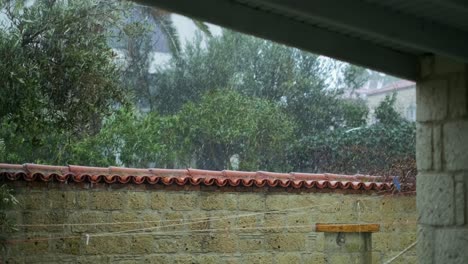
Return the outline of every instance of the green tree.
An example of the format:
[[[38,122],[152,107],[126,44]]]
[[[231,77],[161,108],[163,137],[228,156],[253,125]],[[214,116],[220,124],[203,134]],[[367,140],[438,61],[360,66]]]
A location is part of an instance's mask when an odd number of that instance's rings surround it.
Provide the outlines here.
[[[199,40],[185,49],[178,58],[172,61],[170,67],[159,71],[156,76],[157,82],[154,102],[158,111],[164,114],[176,113],[186,102],[197,102],[208,90],[227,89],[233,89],[244,95],[265,99],[276,104],[280,104],[282,108],[298,125],[297,134],[306,135],[331,127],[358,126],[364,123],[367,113],[367,109],[363,103],[350,99],[343,100],[343,90],[333,89],[325,84],[325,74],[322,69],[318,56],[268,41],[225,30],[222,36],[210,38],[205,45]]]
[[[353,129],[338,129],[333,131],[320,133],[305,137],[300,140],[292,147],[290,160],[294,161],[293,166],[296,170],[320,172],[329,172],[349,174],[358,173],[376,175],[399,175],[405,177],[414,178],[416,174],[415,153],[415,124],[405,120],[394,110],[395,96],[387,97],[377,106],[378,122],[367,127],[360,127]]]
[[[178,115],[182,139],[178,142],[183,142],[181,147],[185,153],[186,162],[190,162],[191,158],[195,158],[197,167],[209,169],[223,169],[232,168],[232,164],[228,163],[233,155],[238,155],[240,160],[240,169],[249,170],[278,170],[285,171],[289,169],[286,160],[286,150],[293,136],[294,125],[278,106],[264,99],[248,97],[232,90],[218,90],[209,92],[203,95],[199,103],[189,103],[184,106]]]
[[[154,113],[143,114],[135,109],[122,108],[104,120],[104,123],[99,133],[95,135],[87,137],[80,141],[70,145],[66,150],[67,156],[67,163],[74,164],[85,164],[95,166],[109,166],[146,167],[150,166],[165,167],[174,167],[173,161],[177,158],[174,149],[176,142],[176,117],[170,116],[166,117],[162,117]]]
[[[155,62],[153,58],[154,52],[166,52],[165,48],[169,49],[171,54],[176,61],[182,50],[179,36],[175,26],[172,21],[171,14],[165,11],[151,7],[139,5],[134,3],[127,3],[122,10],[122,18],[112,31],[113,35],[109,40],[112,46],[124,54],[120,77],[121,82],[125,85],[132,94],[133,102],[141,109],[145,109],[154,110],[154,100],[155,80],[154,75],[150,73],[150,69]],[[211,34],[206,24],[197,20],[191,20],[205,36],[211,37]]]
[[[107,33],[105,29],[118,21],[121,12],[119,3],[98,0],[76,1],[54,1],[38,0],[27,6],[21,5],[22,1],[2,1],[0,6],[6,13],[6,21],[0,32],[0,71],[0,80],[3,86],[0,92],[0,137],[8,150],[3,161],[12,162],[21,162],[46,161],[50,163],[60,162],[59,158],[49,153],[60,152],[66,142],[99,131],[102,118],[110,112],[112,107],[119,103],[125,102],[125,94],[118,80],[118,70],[113,60],[113,54],[107,43]]]
[[[401,116],[395,109],[394,107],[396,100],[396,93],[391,94],[393,95],[386,95],[384,99],[378,106],[375,110],[375,115],[378,122],[384,125],[393,126],[395,126],[403,122],[407,122]]]

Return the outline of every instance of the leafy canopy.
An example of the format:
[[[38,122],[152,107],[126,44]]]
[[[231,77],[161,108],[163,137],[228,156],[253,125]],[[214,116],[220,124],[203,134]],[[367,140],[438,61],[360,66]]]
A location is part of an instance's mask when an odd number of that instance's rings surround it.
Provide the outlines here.
[[[61,164],[60,155],[64,142],[68,142],[74,137],[81,137],[98,132],[102,118],[111,112],[112,107],[125,101],[125,92],[116,77],[119,73],[113,59],[113,54],[107,43],[106,27],[113,25],[119,18],[119,5],[115,2],[94,0],[84,1],[53,1],[40,0],[32,2],[31,6],[24,6],[21,1],[2,1],[0,8],[5,11],[7,17],[0,32],[0,75],[0,81],[3,85],[0,91],[0,138],[8,152],[2,159],[7,162],[20,162],[47,161]],[[59,153],[54,158],[49,156],[51,152]]]
[[[248,97],[232,90],[222,91],[218,90],[209,92],[203,95],[199,103],[189,103],[184,105],[178,116],[180,133],[184,138],[182,148],[189,158],[196,157],[196,165],[201,168],[222,170],[233,166],[228,162],[233,155],[240,155],[240,169],[249,170],[265,169],[274,170],[284,170],[286,151],[288,145],[293,138],[294,123],[290,121],[287,115],[276,105],[264,99]]]

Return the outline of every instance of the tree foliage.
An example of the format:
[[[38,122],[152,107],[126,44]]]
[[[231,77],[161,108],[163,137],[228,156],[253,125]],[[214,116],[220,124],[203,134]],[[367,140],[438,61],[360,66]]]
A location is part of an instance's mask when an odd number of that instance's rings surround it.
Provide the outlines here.
[[[167,13],[141,8],[129,9],[142,13],[143,20],[126,19],[128,7],[119,2],[98,0],[74,1],[37,1],[27,7],[8,1],[1,2],[10,22],[0,33],[0,59],[0,77],[4,87],[0,92],[0,160],[8,162],[31,162],[55,164],[80,164],[100,166],[167,167],[182,167],[193,166],[206,169],[230,169],[287,171],[291,170],[378,174],[413,173],[414,163],[414,125],[403,120],[394,109],[395,97],[387,97],[376,110],[378,123],[366,127],[367,107],[364,102],[353,97],[353,91],[361,86],[367,75],[364,69],[350,65],[339,68],[342,79],[339,85],[331,86],[319,56],[268,41],[226,30],[221,35],[203,40],[200,34],[197,40],[183,49],[179,47],[170,64],[151,75],[148,55],[154,47],[156,38],[152,36],[168,17]],[[119,37],[127,56],[123,67],[115,62],[116,55],[108,45]],[[239,159],[239,166],[233,164],[233,156]]]
[[[397,175],[411,177],[416,177],[415,150],[415,124],[405,120],[395,111],[394,106],[395,101],[393,96],[388,97],[379,104],[378,109],[379,122],[372,125],[347,130],[341,129],[330,132],[321,133],[302,138],[294,146],[290,159],[295,161],[295,170],[306,171],[333,172],[350,174],[357,173],[377,175]]]
[[[0,64],[0,78],[4,84],[0,98],[1,111],[0,118],[7,118],[26,129],[30,129],[45,124],[58,128],[71,130],[78,132],[91,129],[92,121],[97,119],[96,112],[108,112],[110,105],[122,99],[122,92],[115,77],[117,74],[103,29],[117,19],[113,4],[106,1],[72,1],[65,4],[60,1],[36,1],[30,7],[18,6],[16,1],[6,1],[2,7],[6,9],[11,25],[0,31],[0,54],[4,63]]]
[[[57,141],[68,140],[69,136],[84,136],[97,132],[103,117],[110,112],[112,106],[125,101],[124,93],[117,78],[118,72],[113,60],[113,54],[108,46],[104,28],[114,23],[118,18],[115,2],[99,1],[40,1],[33,1],[32,6],[23,6],[21,1],[1,1],[1,8],[6,11],[8,23],[0,30],[0,74],[0,80],[3,85],[0,91],[0,121],[2,125],[0,136],[12,155],[7,155],[4,161],[15,162],[30,162],[42,159],[41,154],[50,155],[50,149],[57,149]]]
[[[181,129],[180,133],[184,138],[182,148],[189,158],[195,157],[197,167],[208,169],[216,169],[220,170],[232,167],[228,160],[234,155],[240,155],[240,169],[249,170],[263,169],[276,170],[285,170],[286,150],[293,135],[294,123],[289,120],[287,115],[281,111],[279,107],[265,99],[254,98],[245,96],[235,91],[224,91],[216,90],[203,95],[199,103],[189,103],[184,106],[178,115]]]
[[[378,106],[375,110],[375,115],[378,122],[384,125],[391,126],[397,126],[402,123],[405,123],[405,121],[400,115],[394,108],[396,100],[396,93],[391,94],[393,95],[387,95],[384,99]]]
[[[322,70],[318,56],[268,41],[225,30],[222,36],[209,39],[205,48],[200,39],[193,44],[188,46],[180,56],[172,61],[169,67],[159,71],[156,77],[157,81],[157,90],[154,101],[156,105],[155,109],[164,114],[176,113],[186,102],[198,102],[202,95],[210,90],[225,89],[233,89],[246,96],[262,98],[275,103],[281,104],[282,108],[294,119],[298,126],[298,134],[305,135],[331,127],[358,126],[363,124],[367,115],[367,108],[363,103],[352,99],[342,99],[343,91],[325,86],[325,74]]]
[[[176,143],[176,117],[162,117],[154,113],[143,114],[135,109],[122,108],[104,120],[104,123],[99,133],[95,135],[87,137],[80,141],[70,145],[67,149],[68,156],[66,162],[70,164],[86,164],[94,166],[108,166],[112,165],[132,167],[145,167],[150,166],[165,167],[173,162],[176,157],[173,147]]]

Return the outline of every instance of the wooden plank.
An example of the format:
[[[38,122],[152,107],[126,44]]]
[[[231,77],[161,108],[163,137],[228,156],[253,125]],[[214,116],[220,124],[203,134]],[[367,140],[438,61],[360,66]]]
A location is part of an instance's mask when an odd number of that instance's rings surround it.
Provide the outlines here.
[[[379,224],[334,224],[316,223],[316,232],[333,232],[337,233],[342,232],[357,232],[355,233],[364,232],[377,232],[381,229]]]

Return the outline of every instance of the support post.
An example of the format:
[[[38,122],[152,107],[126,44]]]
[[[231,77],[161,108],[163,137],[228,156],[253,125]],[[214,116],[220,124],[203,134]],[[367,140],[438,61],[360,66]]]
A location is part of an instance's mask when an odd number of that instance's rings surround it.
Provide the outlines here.
[[[315,230],[317,232],[325,232],[325,254],[330,263],[339,263],[372,264],[372,232],[378,232],[381,227],[377,224],[329,224],[317,223]]]

